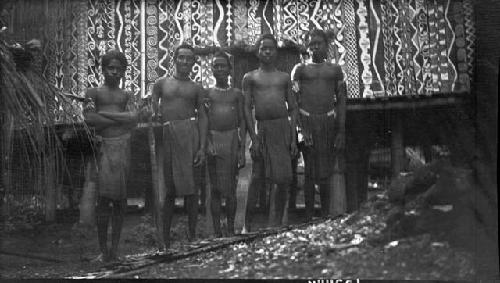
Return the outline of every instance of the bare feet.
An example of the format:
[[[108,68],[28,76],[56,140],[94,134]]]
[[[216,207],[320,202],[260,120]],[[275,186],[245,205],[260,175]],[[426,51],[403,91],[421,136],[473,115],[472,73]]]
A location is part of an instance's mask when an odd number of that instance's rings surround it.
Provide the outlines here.
[[[116,251],[110,251],[107,261],[111,262],[115,262],[120,260],[118,256]]]
[[[108,256],[106,256],[106,255],[102,253],[100,254],[95,258],[91,260],[91,262],[96,263],[101,263],[108,262],[109,260]]]

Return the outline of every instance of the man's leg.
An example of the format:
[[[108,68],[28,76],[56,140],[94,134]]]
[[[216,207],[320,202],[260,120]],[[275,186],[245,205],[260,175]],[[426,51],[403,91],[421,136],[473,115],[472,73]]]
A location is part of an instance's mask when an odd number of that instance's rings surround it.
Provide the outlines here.
[[[259,158],[258,160],[253,160],[252,169],[252,179],[250,185],[252,190],[255,190],[255,201],[253,204],[255,210],[258,202],[259,211],[267,211],[267,187],[264,178],[264,171],[262,167],[262,163]]]
[[[276,210],[275,215],[276,219],[274,221],[275,225],[280,225],[284,224],[282,222],[286,207],[287,198],[289,191],[289,187],[291,187],[287,184],[281,184],[277,185],[277,193],[275,199],[275,206],[274,206]]]
[[[187,200],[188,220],[188,234],[189,240],[194,240],[196,237],[196,227],[198,212],[198,202],[199,198],[197,193],[196,193],[192,195],[188,195],[185,199]]]
[[[293,177],[292,181],[292,185],[290,186],[289,203],[289,209],[295,209],[296,207],[296,199],[298,187],[298,178],[297,173],[298,167],[297,169],[298,163],[298,157],[296,157],[292,159],[292,177]]]
[[[216,160],[212,157],[207,158],[207,164],[209,173],[210,181],[210,211],[212,215],[212,221],[215,237],[222,237],[220,218],[221,218],[221,196],[218,190],[217,179]]]
[[[248,190],[248,194],[246,210],[245,217],[245,226],[247,231],[251,231],[252,220],[255,213],[256,213],[256,209],[257,197],[260,189],[266,185],[263,178],[264,169],[263,168],[263,161],[259,158],[253,159],[252,172],[251,178]]]
[[[206,171],[205,173],[206,167],[206,163],[205,163],[201,165],[201,166],[194,169],[195,179],[196,190],[199,194],[199,198],[202,212],[203,216],[205,214],[206,190]]]
[[[111,212],[109,205],[110,205],[110,199],[100,196],[99,195],[96,209],[96,213],[97,217],[96,216],[97,231],[99,244],[101,255],[102,260],[107,261],[109,256],[107,245],[107,233],[109,220]]]
[[[111,224],[112,232],[112,243],[110,253],[110,259],[117,259],[117,252],[122,228],[124,219],[124,216],[126,212],[127,200],[126,199],[122,200],[114,200],[113,202],[112,225]]]
[[[233,236],[235,231],[235,226],[234,228],[237,204],[236,195],[236,188],[234,188],[234,190],[228,193],[227,197],[226,198],[226,211],[228,226],[228,234],[229,236]]]
[[[310,221],[314,215],[315,191],[313,170],[313,166],[312,162],[313,162],[310,152],[307,152],[311,149],[306,149],[303,153],[304,161],[305,165],[304,176],[304,192],[306,211],[306,221]]]
[[[220,220],[221,218],[221,197],[220,193],[216,190],[212,189],[211,194],[211,209],[213,226],[216,237],[222,237],[221,226]]]
[[[174,213],[175,203],[175,196],[173,195],[167,195],[165,199],[164,208],[164,220],[163,233],[165,249],[168,249],[170,246],[170,231],[173,217]]]

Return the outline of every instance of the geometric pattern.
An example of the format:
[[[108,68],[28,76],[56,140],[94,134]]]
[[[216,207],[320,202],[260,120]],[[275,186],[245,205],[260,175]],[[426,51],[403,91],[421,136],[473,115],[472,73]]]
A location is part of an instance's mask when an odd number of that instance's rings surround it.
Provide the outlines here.
[[[237,44],[253,45],[260,34],[271,33],[277,37],[280,47],[287,39],[300,45],[305,43],[307,32],[314,28],[332,31],[333,36],[329,46],[329,60],[340,65],[344,72],[349,97],[361,98],[376,95],[422,95],[441,92],[470,91],[475,53],[475,28],[473,0],[248,0],[51,0],[47,9],[46,32],[42,38],[42,60],[40,68],[47,80],[56,87],[72,94],[82,96],[88,87],[94,87],[102,83],[100,57],[109,49],[118,49],[124,52],[130,64],[126,71],[123,87],[129,90],[137,96],[149,94],[155,79],[173,74],[173,51],[183,40],[200,48],[214,46],[228,47]],[[191,77],[205,88],[214,85],[210,67],[211,55],[200,56],[193,70]],[[25,36],[33,36],[28,31]]]

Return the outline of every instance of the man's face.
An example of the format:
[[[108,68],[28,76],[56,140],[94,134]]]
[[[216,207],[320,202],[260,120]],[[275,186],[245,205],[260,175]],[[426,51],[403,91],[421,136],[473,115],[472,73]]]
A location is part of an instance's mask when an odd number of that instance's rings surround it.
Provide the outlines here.
[[[212,69],[214,77],[220,79],[225,79],[229,76],[230,68],[226,58],[222,57],[215,57],[212,64]]]
[[[311,37],[309,42],[308,45],[309,50],[311,54],[311,56],[314,62],[318,62],[323,60],[326,58],[327,52],[327,45],[323,37],[319,36],[316,35]]]
[[[275,58],[277,54],[277,48],[273,40],[269,39],[265,39],[261,41],[258,51],[259,60],[263,62],[264,63],[273,63]]]
[[[124,76],[125,67],[120,63],[120,61],[116,59],[111,59],[108,65],[104,66],[103,73],[106,81],[110,83],[119,83],[120,79]]]
[[[195,62],[195,57],[193,52],[189,49],[185,48],[182,48],[178,50],[178,51],[176,59],[175,58],[176,70],[180,73],[189,74]]]

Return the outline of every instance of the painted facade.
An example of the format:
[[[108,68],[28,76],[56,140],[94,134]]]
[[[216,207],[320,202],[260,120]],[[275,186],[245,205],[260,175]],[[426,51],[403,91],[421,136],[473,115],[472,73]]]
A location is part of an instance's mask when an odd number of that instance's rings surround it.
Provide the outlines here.
[[[253,45],[260,34],[273,33],[281,43],[287,40],[303,45],[306,33],[313,28],[332,30],[335,35],[330,45],[329,60],[344,67],[349,97],[366,98],[377,96],[418,95],[469,91],[473,71],[475,34],[472,0],[263,0],[178,0],[174,1],[158,0],[63,0],[29,1],[14,1],[14,6],[4,5],[3,18],[18,39],[43,38],[42,70],[47,79],[60,89],[76,95],[83,95],[86,88],[98,85],[101,79],[99,72],[99,57],[109,49],[117,49],[125,53],[130,63],[125,75],[124,87],[136,94],[138,98],[147,95],[157,77],[173,75],[173,50],[179,43],[185,41],[197,47],[245,45]],[[201,56],[193,68],[192,78],[206,87],[214,85],[210,67],[210,55]],[[39,17],[19,19],[21,13],[25,13],[27,9],[32,9]]]

